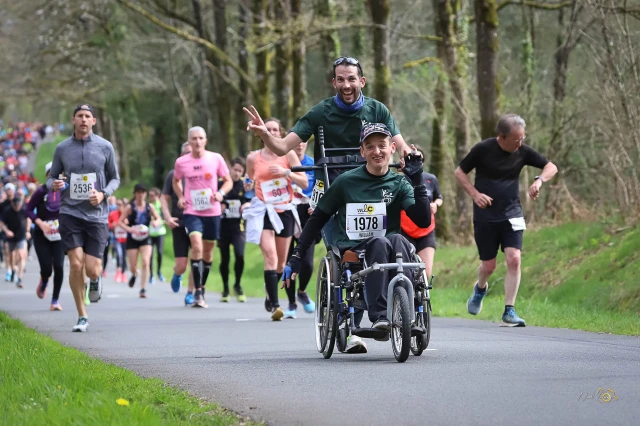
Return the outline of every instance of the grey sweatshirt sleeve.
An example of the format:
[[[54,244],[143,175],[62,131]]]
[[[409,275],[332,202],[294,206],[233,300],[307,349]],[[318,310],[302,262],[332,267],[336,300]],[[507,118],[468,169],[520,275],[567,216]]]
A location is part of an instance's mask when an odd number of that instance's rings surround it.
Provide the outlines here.
[[[106,186],[103,190],[107,197],[111,195],[118,189],[120,183],[120,179],[118,171],[115,157],[115,153],[112,145],[108,143],[109,151],[107,160],[105,166],[105,177],[108,182]]]
[[[46,183],[47,188],[49,191],[53,191],[53,183],[63,171],[63,166],[61,160],[59,144],[54,151],[53,159],[52,162],[52,166],[48,177]]]

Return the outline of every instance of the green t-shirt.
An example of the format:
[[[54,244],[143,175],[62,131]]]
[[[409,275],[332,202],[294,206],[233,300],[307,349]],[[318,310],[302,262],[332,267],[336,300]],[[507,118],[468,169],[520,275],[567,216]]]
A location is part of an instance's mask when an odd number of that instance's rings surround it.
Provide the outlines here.
[[[149,235],[153,237],[165,235],[166,233],[166,228],[163,221],[162,225],[158,228],[154,228],[150,226],[149,233]],[[154,208],[160,217],[162,218],[162,215],[161,204],[160,200],[156,200],[155,202],[150,202],[150,203]]]
[[[377,232],[387,236],[400,232],[400,212],[415,203],[413,188],[404,176],[390,171],[384,176],[373,176],[366,170],[366,166],[362,166],[341,175],[337,178],[319,201],[317,208],[329,215],[336,213],[333,232],[335,243],[341,247],[354,247],[362,240],[370,238]]]
[[[359,148],[361,127],[363,122],[382,123],[386,125],[393,136],[400,134],[395,122],[388,109],[384,104],[372,98],[364,97],[364,106],[357,111],[347,112],[339,108],[332,97],[323,100],[307,112],[295,125],[292,130],[304,141],[308,141],[312,135],[318,141],[318,127],[323,126],[325,148]],[[314,148],[314,157],[316,161],[321,157],[319,144],[315,143]],[[330,156],[353,155],[354,152],[338,152],[330,152]],[[316,178],[322,178],[321,174],[316,173]]]

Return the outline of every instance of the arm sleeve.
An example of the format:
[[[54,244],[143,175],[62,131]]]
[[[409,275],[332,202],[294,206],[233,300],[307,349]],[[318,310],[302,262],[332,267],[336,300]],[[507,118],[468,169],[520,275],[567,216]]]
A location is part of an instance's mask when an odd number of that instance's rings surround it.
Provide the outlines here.
[[[174,172],[170,171],[167,175],[167,176],[164,183],[162,191],[162,194],[167,195],[171,195],[173,192],[172,184]]]
[[[229,174],[229,170],[225,160],[224,159],[220,154],[215,154],[218,158],[218,164],[217,173],[218,177],[225,177]]]
[[[292,132],[297,134],[300,139],[304,141],[308,141],[311,136],[313,135],[319,124],[317,118],[318,115],[317,110],[322,107],[320,103],[308,111],[304,116],[300,118],[294,126]]]
[[[108,147],[108,151],[106,166],[106,176],[108,183],[103,190],[107,196],[112,195],[118,188],[120,184],[120,179],[115,158],[115,153],[112,145],[109,142]]]
[[[46,182],[47,190],[52,191],[53,189],[53,183],[63,171],[63,166],[61,160],[61,155],[60,153],[61,145],[58,145],[54,151],[53,159],[52,164],[49,175]]]
[[[431,214],[423,214],[426,212],[430,211],[430,202],[425,185],[424,184],[411,188],[409,184],[405,181],[402,190],[403,197],[402,206],[409,218],[420,228],[428,228],[431,224]]]
[[[460,163],[459,166],[464,173],[467,174],[471,172],[477,165],[477,161],[479,154],[478,152],[479,148],[476,144],[470,151],[463,159]]]
[[[41,185],[34,193],[27,204],[25,208],[25,212],[26,216],[30,218],[34,224],[37,217],[35,211],[34,211],[38,204],[43,200],[45,191]]]
[[[544,156],[528,145],[524,145],[527,154],[526,159],[526,164],[540,169],[542,169],[550,162]]]
[[[389,110],[385,105],[381,103],[381,108],[382,116],[380,122],[384,123],[388,127],[393,137],[401,133],[393,118]]]
[[[302,260],[310,247],[315,244],[316,238],[324,226],[332,216],[326,213],[317,207],[306,223],[293,253]]]
[[[436,176],[434,175],[433,174],[434,184],[434,189],[433,198],[434,202],[436,199],[443,199],[443,197],[440,189],[439,182]]]

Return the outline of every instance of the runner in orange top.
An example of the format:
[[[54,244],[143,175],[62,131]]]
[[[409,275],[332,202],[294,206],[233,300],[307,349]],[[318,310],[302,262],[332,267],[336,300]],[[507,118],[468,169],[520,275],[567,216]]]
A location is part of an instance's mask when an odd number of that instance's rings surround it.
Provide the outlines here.
[[[268,208],[264,210],[263,224],[259,243],[264,259],[264,277],[267,294],[265,302],[265,309],[272,314],[272,319],[279,322],[285,314],[279,305],[278,296],[278,283],[286,262],[290,243],[294,232],[297,212],[291,203],[293,196],[292,181],[305,190],[309,184],[305,172],[292,173],[289,168],[302,165],[295,152],[291,151],[283,157],[279,157],[265,146],[260,150],[250,153],[247,159],[247,174],[255,183],[256,196],[264,205],[273,206],[283,226],[280,232],[276,234],[273,223],[269,216]],[[273,135],[280,137],[283,132],[279,120],[271,118],[265,121],[265,125]],[[247,221],[247,228],[253,226],[249,223],[256,221]]]
[[[401,212],[401,232],[414,246],[418,255],[425,264],[425,272],[428,278],[431,277],[436,246],[436,239],[435,226],[436,228],[435,215],[438,208],[443,204],[443,200],[438,181],[435,175],[429,173],[423,172],[422,176],[430,201],[430,208],[432,217],[431,224],[428,228],[420,228],[408,217],[404,211]]]

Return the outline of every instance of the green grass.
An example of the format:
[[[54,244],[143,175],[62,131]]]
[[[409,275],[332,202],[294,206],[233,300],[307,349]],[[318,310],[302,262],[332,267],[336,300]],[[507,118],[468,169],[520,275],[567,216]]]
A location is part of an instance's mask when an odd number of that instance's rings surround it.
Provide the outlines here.
[[[46,179],[45,174],[45,165],[53,160],[53,156],[56,146],[68,136],[58,135],[55,139],[53,143],[48,143],[40,144],[36,157],[34,175],[39,182],[45,182]]]
[[[155,379],[143,379],[131,372],[102,362],[76,350],[64,346],[28,328],[0,312],[0,408],[1,423],[7,425],[185,425],[232,425],[244,422],[218,406],[190,396],[185,392],[170,387]],[[129,405],[118,405],[118,399],[126,400]]]
[[[522,256],[522,280],[516,304],[518,313],[531,325],[576,329],[623,334],[640,335],[640,288],[637,284],[640,279],[639,257],[640,231],[638,227],[625,227],[615,223],[596,222],[592,223],[571,223],[535,231],[526,231]],[[466,302],[476,279],[479,262],[475,246],[463,247],[438,247],[434,266],[435,282],[432,296],[434,315],[500,321],[504,307],[504,280],[506,269],[502,252],[498,257],[498,267],[489,281],[489,292],[484,302],[483,312],[474,317],[466,313]],[[245,252],[245,270],[242,281],[245,292],[248,296],[264,297],[263,282],[263,261],[258,245],[247,244]],[[219,272],[219,251],[216,247],[208,288],[219,294],[222,288]],[[163,273],[167,279],[172,276],[173,258],[169,233],[165,243],[165,259],[163,263]],[[320,243],[316,248],[316,266],[325,249]],[[307,290],[315,295],[315,273]],[[209,293],[209,303],[217,303],[218,294]],[[286,302],[286,293],[280,290],[281,302]],[[234,281],[232,253],[230,281]]]

